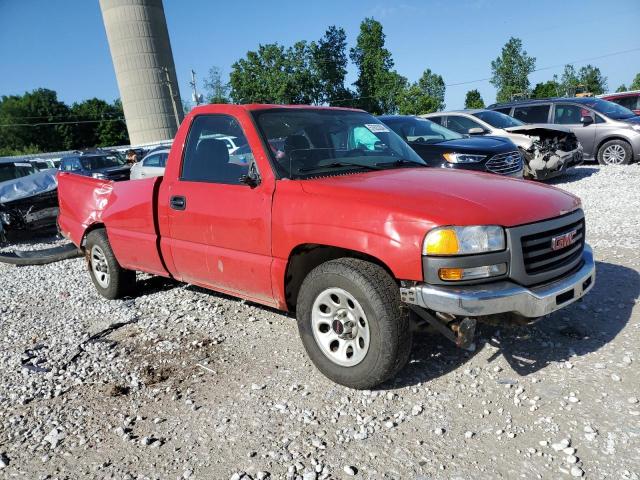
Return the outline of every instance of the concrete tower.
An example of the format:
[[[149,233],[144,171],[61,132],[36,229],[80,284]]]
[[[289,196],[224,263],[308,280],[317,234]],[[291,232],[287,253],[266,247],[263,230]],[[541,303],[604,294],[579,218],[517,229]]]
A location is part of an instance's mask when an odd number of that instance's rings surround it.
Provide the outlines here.
[[[183,116],[183,112],[162,0],[99,0],[122,102],[129,135],[132,145],[172,139]]]

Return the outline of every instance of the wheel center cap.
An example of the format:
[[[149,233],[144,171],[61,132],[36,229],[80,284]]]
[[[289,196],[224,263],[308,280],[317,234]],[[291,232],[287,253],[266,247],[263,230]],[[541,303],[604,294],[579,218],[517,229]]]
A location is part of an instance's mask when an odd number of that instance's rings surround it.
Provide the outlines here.
[[[352,319],[350,314],[346,310],[341,310],[336,314],[332,323],[332,328],[339,337],[343,339],[350,339],[354,338],[356,332],[355,330],[356,324]]]

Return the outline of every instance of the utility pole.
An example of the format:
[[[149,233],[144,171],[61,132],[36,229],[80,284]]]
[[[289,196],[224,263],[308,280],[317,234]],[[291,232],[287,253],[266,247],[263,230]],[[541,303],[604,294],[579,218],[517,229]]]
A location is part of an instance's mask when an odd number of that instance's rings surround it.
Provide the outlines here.
[[[197,90],[196,75],[195,77],[196,73],[192,68],[191,73],[191,75],[192,79],[190,83],[191,86],[193,91],[192,96],[192,98],[196,105],[197,106],[200,104],[202,100],[202,96],[198,94]]]
[[[165,83],[168,87],[170,95],[172,102],[176,124],[179,128],[180,124],[180,119],[177,107],[176,100],[173,89],[172,83],[170,77],[169,69],[166,67],[161,67],[160,69],[165,75]]]

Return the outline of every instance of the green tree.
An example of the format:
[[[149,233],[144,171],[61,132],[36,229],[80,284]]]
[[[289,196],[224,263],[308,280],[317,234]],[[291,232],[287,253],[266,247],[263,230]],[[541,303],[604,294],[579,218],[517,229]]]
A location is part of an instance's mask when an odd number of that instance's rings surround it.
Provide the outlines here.
[[[231,98],[237,103],[281,103],[286,104],[319,103],[320,97],[320,86],[317,75],[313,67],[312,51],[314,47],[306,42],[302,41],[287,49],[276,43],[272,44],[260,45],[257,51],[249,51],[245,58],[239,60],[233,64],[230,76]]]
[[[628,90],[625,84],[621,84],[616,90],[616,93],[625,92]]]
[[[573,65],[565,65],[561,78],[560,82],[563,95],[570,96],[575,95],[577,89],[579,84],[580,84],[580,80]]]
[[[528,96],[529,92],[530,84],[528,77],[535,68],[536,57],[531,57],[523,50],[522,41],[518,38],[511,37],[502,48],[501,55],[491,62],[492,76],[490,81],[498,91],[496,97],[498,102],[509,101],[518,96]]]
[[[467,92],[465,98],[465,109],[480,109],[485,108],[485,104],[480,93],[476,88]]]
[[[21,95],[2,96],[0,100],[0,128],[0,150],[23,151],[31,151],[36,150],[40,152],[64,150],[73,147],[72,125],[66,122],[70,121],[70,112],[68,107],[62,102],[58,100],[56,92],[42,88]]]
[[[344,105],[350,103],[353,95],[345,86],[345,79],[347,72],[347,67],[348,59],[346,51],[346,35],[344,29],[334,26],[330,26],[326,31],[323,37],[316,43],[311,46],[313,68],[317,74],[317,79],[320,89],[320,102],[332,105]]]
[[[358,77],[355,83],[358,106],[374,114],[394,113],[398,108],[398,100],[407,84],[406,79],[393,70],[394,64],[391,53],[385,46],[385,36],[381,23],[372,18],[367,18],[360,24],[360,30],[355,47],[350,50],[350,57],[358,70]]]
[[[71,120],[78,123],[72,123],[73,133],[73,147],[78,149],[94,147],[122,145],[129,143],[127,130],[121,103],[119,100],[111,104],[95,97],[72,105],[70,109]]]
[[[415,115],[429,113],[445,109],[444,97],[445,93],[445,85],[442,76],[434,73],[428,68],[418,81],[405,87],[399,96],[398,101],[398,110],[400,114],[410,114]]]
[[[638,73],[635,77],[631,84],[629,89],[632,90],[636,90],[640,89],[640,73]]]
[[[607,89],[607,78],[602,75],[600,69],[591,65],[587,65],[579,69],[578,76],[580,84],[585,91],[597,95],[603,94]]]
[[[538,99],[562,96],[562,87],[558,81],[555,75],[553,79],[545,82],[541,82],[536,84],[531,94],[531,98]]]
[[[207,102],[212,104],[229,103],[229,84],[222,81],[221,72],[219,68],[214,66],[209,69],[208,76],[204,79],[203,84]]]
[[[574,65],[565,65],[563,73],[561,77],[561,89],[564,95],[573,96],[577,93],[586,92],[596,95],[604,93],[607,88],[607,78],[602,75],[599,68],[591,65],[586,65],[576,72]]]

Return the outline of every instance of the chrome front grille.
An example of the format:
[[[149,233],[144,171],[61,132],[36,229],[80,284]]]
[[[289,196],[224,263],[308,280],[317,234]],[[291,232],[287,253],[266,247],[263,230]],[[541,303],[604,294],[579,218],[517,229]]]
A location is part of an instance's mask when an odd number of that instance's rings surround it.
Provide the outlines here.
[[[495,155],[488,160],[485,165],[487,170],[493,173],[504,175],[508,175],[518,173],[522,168],[522,155],[517,151],[509,152]]]
[[[585,242],[585,230],[584,213],[580,209],[569,214],[545,221],[514,227],[508,228],[507,233],[512,251],[512,260],[510,270],[510,277],[519,283],[528,286],[542,284],[557,278],[578,267],[582,260]]]
[[[564,265],[572,263],[581,256],[584,246],[584,218],[559,228],[525,236],[521,238],[524,264],[527,274],[533,275],[556,269]],[[554,239],[560,238],[568,234],[572,234],[572,243],[568,245],[553,246]]]

